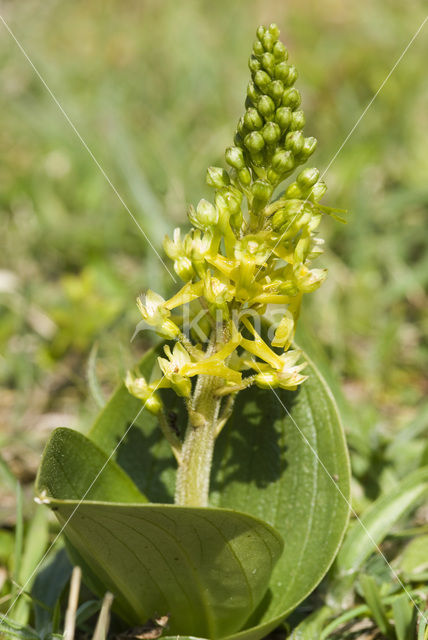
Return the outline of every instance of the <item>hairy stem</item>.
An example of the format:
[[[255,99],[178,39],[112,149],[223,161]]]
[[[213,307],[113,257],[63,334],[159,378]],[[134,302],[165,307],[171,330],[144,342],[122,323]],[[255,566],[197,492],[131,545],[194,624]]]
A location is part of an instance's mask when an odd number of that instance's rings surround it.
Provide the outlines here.
[[[180,505],[195,506],[208,506],[210,477],[219,410],[221,398],[214,395],[214,390],[219,384],[219,379],[213,376],[198,376],[194,397],[192,409],[189,415],[189,420],[181,453],[181,462],[177,471],[175,503]]]

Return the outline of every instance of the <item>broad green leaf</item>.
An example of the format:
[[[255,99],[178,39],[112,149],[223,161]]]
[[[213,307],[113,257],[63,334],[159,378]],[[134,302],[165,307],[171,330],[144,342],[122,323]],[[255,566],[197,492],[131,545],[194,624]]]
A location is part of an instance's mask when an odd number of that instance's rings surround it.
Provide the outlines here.
[[[270,584],[270,590],[258,611],[247,623],[252,629],[233,636],[245,640],[256,640],[269,632],[312,591],[326,573],[338,550],[348,521],[349,505],[349,464],[343,432],[334,401],[324,381],[311,361],[305,372],[310,376],[297,392],[274,392],[252,389],[239,395],[232,418],[217,446],[213,480],[213,504],[231,508],[239,505],[240,509],[268,522],[280,532],[285,542],[285,550],[275,568]]]
[[[127,476],[96,447],[82,435],[65,429],[57,429],[48,444],[38,478],[37,490],[55,511],[60,523],[67,526],[65,531],[72,555],[89,578],[89,584],[101,595],[108,589],[115,595],[115,604],[120,614],[131,624],[137,625],[156,615],[171,614],[170,630],[174,633],[190,632],[214,638],[221,637],[242,627],[248,615],[259,603],[266,592],[273,567],[283,549],[282,537],[270,526],[249,515],[226,509],[198,509],[166,505],[141,504],[142,497]],[[98,479],[88,494],[89,500],[79,501],[100,466],[105,466],[106,480]],[[83,474],[69,474],[73,469],[77,472],[83,463],[88,467]],[[123,502],[111,502],[113,496]]]
[[[265,597],[248,621],[240,626],[244,631],[226,636],[230,639],[258,640],[270,631],[312,591],[326,573],[339,547],[348,518],[349,482],[349,465],[343,433],[332,396],[314,365],[308,365],[309,380],[296,392],[274,392],[252,389],[239,395],[233,416],[217,442],[212,478],[211,504],[222,509],[238,509],[275,527],[285,540],[285,550],[276,566]],[[172,502],[176,464],[154,418],[145,411],[140,412],[141,404],[122,387],[117,390],[88,435],[108,456],[126,434],[113,456],[152,502]],[[142,373],[149,377],[159,351],[148,352],[140,366]],[[86,575],[91,574],[91,586],[99,592],[104,581],[86,566]],[[73,558],[84,568],[87,561],[83,551],[75,548]],[[169,397],[167,407],[180,411],[175,397]],[[183,424],[180,414],[179,427]]]
[[[66,532],[69,542],[85,560],[91,572],[101,579],[104,587],[113,593],[121,613],[130,624],[137,625],[156,615],[170,614],[170,631],[177,634],[189,632],[211,638],[220,638],[242,627],[250,611],[260,602],[267,588],[273,567],[283,548],[279,534],[263,523],[245,514],[223,509],[179,507],[174,505],[133,505],[83,502],[76,511],[76,501],[52,501],[61,525],[68,521]]]
[[[255,628],[238,635],[244,640],[260,639],[272,629],[312,591],[326,573],[338,549],[347,523],[349,492],[349,464],[343,432],[331,393],[314,365],[310,362],[307,371],[309,378],[298,392],[270,391],[252,389],[239,394],[233,415],[217,442],[212,478],[211,504],[247,512],[267,522],[279,530],[286,542],[285,550],[276,567],[267,597],[246,626]],[[154,418],[143,410],[130,431],[129,443],[121,455],[120,448],[116,457],[150,500],[172,501],[175,475],[175,463]],[[122,386],[116,391],[88,436],[109,453],[135,417],[142,405]],[[149,376],[158,352],[154,350],[146,355],[140,366],[143,373]],[[168,406],[178,407],[176,398],[169,398]],[[139,468],[136,462],[137,454],[143,463]]]
[[[40,499],[44,500],[50,496],[60,496],[65,500],[100,500],[116,502],[148,502],[129,477],[113,460],[108,458],[98,447],[82,434],[73,430],[64,428],[57,428],[52,434],[46,446],[36,482],[37,492]]]
[[[151,502],[172,503],[174,497],[176,464],[166,439],[162,436],[155,417],[146,410],[141,411],[142,407],[141,401],[130,395],[123,383],[114,393],[89,432],[87,436],[109,456],[114,450],[113,458],[129,475],[138,487]],[[178,413],[178,425],[184,430],[186,423],[183,401],[168,389],[161,392],[168,410]],[[158,356],[162,354],[162,344],[158,348],[148,351],[139,364],[139,369],[143,375],[149,378]]]

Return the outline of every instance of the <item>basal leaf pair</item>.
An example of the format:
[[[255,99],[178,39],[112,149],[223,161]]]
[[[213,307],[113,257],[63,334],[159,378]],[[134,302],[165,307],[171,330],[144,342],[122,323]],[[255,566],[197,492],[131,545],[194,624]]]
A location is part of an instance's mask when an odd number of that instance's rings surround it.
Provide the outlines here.
[[[57,429],[48,442],[37,482],[37,494],[51,506],[63,527],[72,559],[83,568],[87,582],[100,597],[108,589],[115,594],[115,610],[130,625],[138,625],[157,615],[169,614],[169,633],[210,638],[262,638],[310,593],[328,569],[340,544],[348,514],[349,470],[343,435],[334,402],[317,370],[311,365],[309,379],[299,391],[281,393],[279,401],[272,393],[248,391],[241,395],[230,423],[219,437],[214,460],[210,507],[204,509],[173,505],[175,461],[153,416],[144,410],[133,423],[140,404],[120,386],[87,436],[67,429]],[[158,351],[146,354],[140,368],[148,372]],[[239,431],[233,421],[240,421]]]

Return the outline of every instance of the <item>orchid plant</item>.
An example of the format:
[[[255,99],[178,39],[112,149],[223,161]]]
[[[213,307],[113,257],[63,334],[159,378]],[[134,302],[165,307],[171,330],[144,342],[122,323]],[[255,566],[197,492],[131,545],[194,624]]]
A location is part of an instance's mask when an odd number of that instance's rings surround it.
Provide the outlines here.
[[[317,139],[304,136],[305,116],[300,107],[301,95],[294,85],[297,78],[296,68],[288,62],[288,52],[280,40],[278,27],[273,24],[268,28],[259,26],[249,63],[251,78],[247,89],[246,110],[238,123],[233,146],[226,149],[225,158],[230,168],[208,167],[206,183],[214,189],[213,203],[203,199],[187,212],[192,228],[183,238],[179,228],[164,243],[165,252],[174,262],[174,269],[185,285],[168,301],[149,289],[137,302],[144,321],[165,339],[176,341],[173,349],[167,344],[164,349],[166,357],[158,357],[159,375],[148,381],[140,375],[129,372],[126,381],[128,391],[144,402],[145,407],[157,416],[178,463],[175,503],[183,505],[207,506],[211,463],[215,441],[231,414],[237,393],[253,385],[265,389],[280,388],[294,390],[305,381],[305,364],[298,349],[292,347],[303,295],[317,289],[327,276],[326,269],[312,268],[312,262],[322,254],[323,241],[316,232],[324,213],[336,215],[334,210],[319,203],[327,189],[316,168],[304,168],[279,196],[275,196],[277,188],[300,166],[306,163],[316,149]],[[157,390],[167,387],[184,398],[188,413],[188,423],[183,442],[169,425],[165,409]],[[276,307],[282,318],[270,338],[261,336],[260,328],[270,322]]]
[[[46,447],[37,481],[37,500],[50,506],[60,521],[71,560],[81,567],[86,584],[101,597],[108,589],[114,596],[113,610],[127,627],[147,628],[147,620],[166,619],[171,637],[185,639],[259,640],[277,626],[316,587],[329,568],[341,544],[349,513],[349,464],[344,437],[333,396],[311,360],[293,344],[303,295],[320,287],[327,270],[311,266],[323,251],[317,230],[324,214],[336,216],[338,211],[319,203],[327,189],[316,168],[301,169],[281,193],[279,187],[315,152],[316,140],[303,134],[305,122],[299,91],[294,87],[297,75],[275,25],[259,27],[249,62],[251,74],[244,113],[238,123],[233,145],[226,150],[227,168],[209,167],[206,181],[214,190],[213,203],[203,199],[188,211],[191,229],[184,237],[177,228],[164,247],[184,285],[168,301],[150,289],[138,301],[144,326],[155,330],[163,342],[147,353],[111,398],[86,436],[70,429],[55,429]]]

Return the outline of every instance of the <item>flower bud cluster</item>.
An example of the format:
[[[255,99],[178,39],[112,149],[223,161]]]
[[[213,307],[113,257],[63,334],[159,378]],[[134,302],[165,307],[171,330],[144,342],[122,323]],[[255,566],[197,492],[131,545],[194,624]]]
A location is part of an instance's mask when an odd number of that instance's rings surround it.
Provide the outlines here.
[[[175,270],[185,285],[167,302],[151,291],[138,303],[144,320],[162,336],[179,342],[172,350],[165,348],[167,358],[159,358],[159,365],[163,376],[156,384],[160,387],[170,386],[180,395],[190,399],[192,392],[190,377],[198,375],[216,376],[222,380],[218,390],[219,395],[233,394],[253,383],[263,388],[276,387],[294,389],[305,380],[297,351],[289,349],[293,340],[303,294],[314,291],[326,278],[326,269],[311,268],[311,262],[322,253],[322,241],[315,233],[324,213],[335,215],[336,210],[319,204],[327,189],[315,167],[301,170],[278,198],[272,199],[275,188],[310,157],[316,146],[316,138],[304,136],[305,117],[300,107],[301,95],[294,85],[297,78],[296,68],[288,62],[288,52],[278,38],[279,31],[276,25],[257,28],[257,36],[249,62],[251,80],[248,86],[245,113],[239,120],[233,146],[226,149],[225,158],[229,168],[210,167],[207,172],[207,184],[215,190],[213,202],[202,199],[197,206],[189,208],[188,215],[192,228],[183,238],[179,229],[164,244],[166,254],[173,260]],[[189,304],[190,319],[202,314],[205,328],[222,336],[214,348],[204,349],[198,344],[201,335],[186,335],[185,314],[173,316],[172,311]],[[263,317],[270,305],[280,305],[284,314],[270,345],[257,332],[250,319]],[[148,384],[130,376],[128,387],[131,393],[140,397],[147,393]]]

